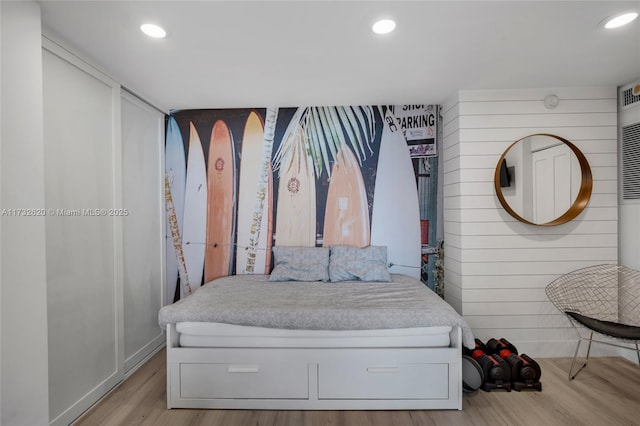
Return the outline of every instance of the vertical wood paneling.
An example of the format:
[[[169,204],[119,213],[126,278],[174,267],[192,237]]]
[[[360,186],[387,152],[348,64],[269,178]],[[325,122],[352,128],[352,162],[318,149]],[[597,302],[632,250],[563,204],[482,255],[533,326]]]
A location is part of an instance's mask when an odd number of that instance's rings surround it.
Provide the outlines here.
[[[559,314],[544,295],[544,286],[558,276],[581,267],[601,263],[617,263],[618,238],[617,173],[617,147],[616,88],[612,87],[547,89],[462,91],[444,108],[445,135],[444,139],[445,159],[444,205],[445,247],[451,245],[456,248],[446,252],[445,273],[446,286],[451,284],[450,303],[464,315],[470,316],[477,338],[504,337],[531,350],[531,356],[558,356],[557,347],[565,348],[561,355],[570,355],[574,334],[567,321],[554,321],[553,328],[549,327],[549,315]],[[584,212],[572,222],[551,228],[526,225],[516,221],[505,212],[497,201],[493,185],[493,173],[500,155],[513,141],[537,132],[556,134],[570,140],[584,152],[591,166],[594,182],[592,199]],[[545,109],[543,98],[552,92],[561,99],[557,109]],[[550,342],[562,343],[549,351]]]

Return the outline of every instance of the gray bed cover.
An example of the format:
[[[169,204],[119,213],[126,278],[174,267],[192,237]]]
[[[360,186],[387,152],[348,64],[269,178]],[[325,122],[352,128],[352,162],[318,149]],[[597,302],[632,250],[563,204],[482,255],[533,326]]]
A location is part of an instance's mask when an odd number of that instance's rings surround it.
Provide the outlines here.
[[[448,304],[418,280],[404,275],[392,274],[393,283],[355,281],[331,283],[317,282],[268,282],[268,275],[238,275],[220,278],[200,287],[191,295],[173,304],[161,308],[159,312],[159,325],[164,328],[168,323],[187,322],[214,322],[270,328],[328,330],[361,330],[440,326],[461,326],[464,347],[473,348],[475,344],[472,331],[464,319]]]

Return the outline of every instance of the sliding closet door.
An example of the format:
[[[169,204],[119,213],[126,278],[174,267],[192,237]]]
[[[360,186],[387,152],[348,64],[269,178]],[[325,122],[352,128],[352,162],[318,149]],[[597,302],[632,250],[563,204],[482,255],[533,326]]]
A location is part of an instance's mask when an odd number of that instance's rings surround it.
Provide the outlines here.
[[[121,207],[120,124],[120,89],[119,85],[59,47],[45,39],[43,43],[45,176],[45,200],[48,211],[46,219],[46,252],[48,307],[50,417],[53,424],[67,424],[83,412],[123,378],[122,283],[122,216],[118,214]]]
[[[164,343],[163,333],[158,324],[158,311],[162,305],[164,241],[164,213],[162,153],[164,135],[164,114],[147,105],[127,92],[122,93],[122,152],[124,227],[124,322],[125,374],[151,354]]]

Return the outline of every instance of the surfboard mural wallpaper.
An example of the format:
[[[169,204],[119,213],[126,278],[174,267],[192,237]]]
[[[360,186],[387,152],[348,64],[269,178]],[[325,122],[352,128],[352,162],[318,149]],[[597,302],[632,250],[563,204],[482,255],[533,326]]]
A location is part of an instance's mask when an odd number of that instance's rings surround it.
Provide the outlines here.
[[[245,273],[268,274],[272,268],[272,246],[320,246],[345,245],[364,246],[386,242],[391,272],[421,277],[424,250],[421,244],[421,225],[424,221],[417,188],[420,153],[437,153],[435,137],[439,111],[436,106],[335,106],[284,108],[211,109],[173,111],[167,122],[166,171],[178,176],[176,189],[172,184],[170,191],[176,193],[180,215],[180,229],[187,276],[178,275],[176,246],[167,233],[167,293],[185,298],[184,281],[193,289],[220,276]],[[180,144],[183,152],[175,149]]]

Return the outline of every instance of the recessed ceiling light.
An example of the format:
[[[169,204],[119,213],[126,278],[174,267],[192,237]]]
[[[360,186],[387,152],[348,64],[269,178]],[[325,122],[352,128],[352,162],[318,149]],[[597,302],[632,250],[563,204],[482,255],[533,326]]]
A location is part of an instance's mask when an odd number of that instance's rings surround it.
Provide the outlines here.
[[[146,24],[141,25],[140,30],[144,33],[150,37],[155,38],[162,38],[166,37],[166,31],[161,27],[157,25],[148,23]]]
[[[377,34],[387,34],[391,32],[396,28],[396,24],[393,20],[389,19],[383,19],[374,23],[372,27],[373,32]]]
[[[620,27],[625,25],[633,21],[638,17],[638,12],[627,12],[620,14],[607,19],[605,22],[604,27],[607,29],[612,29]]]

